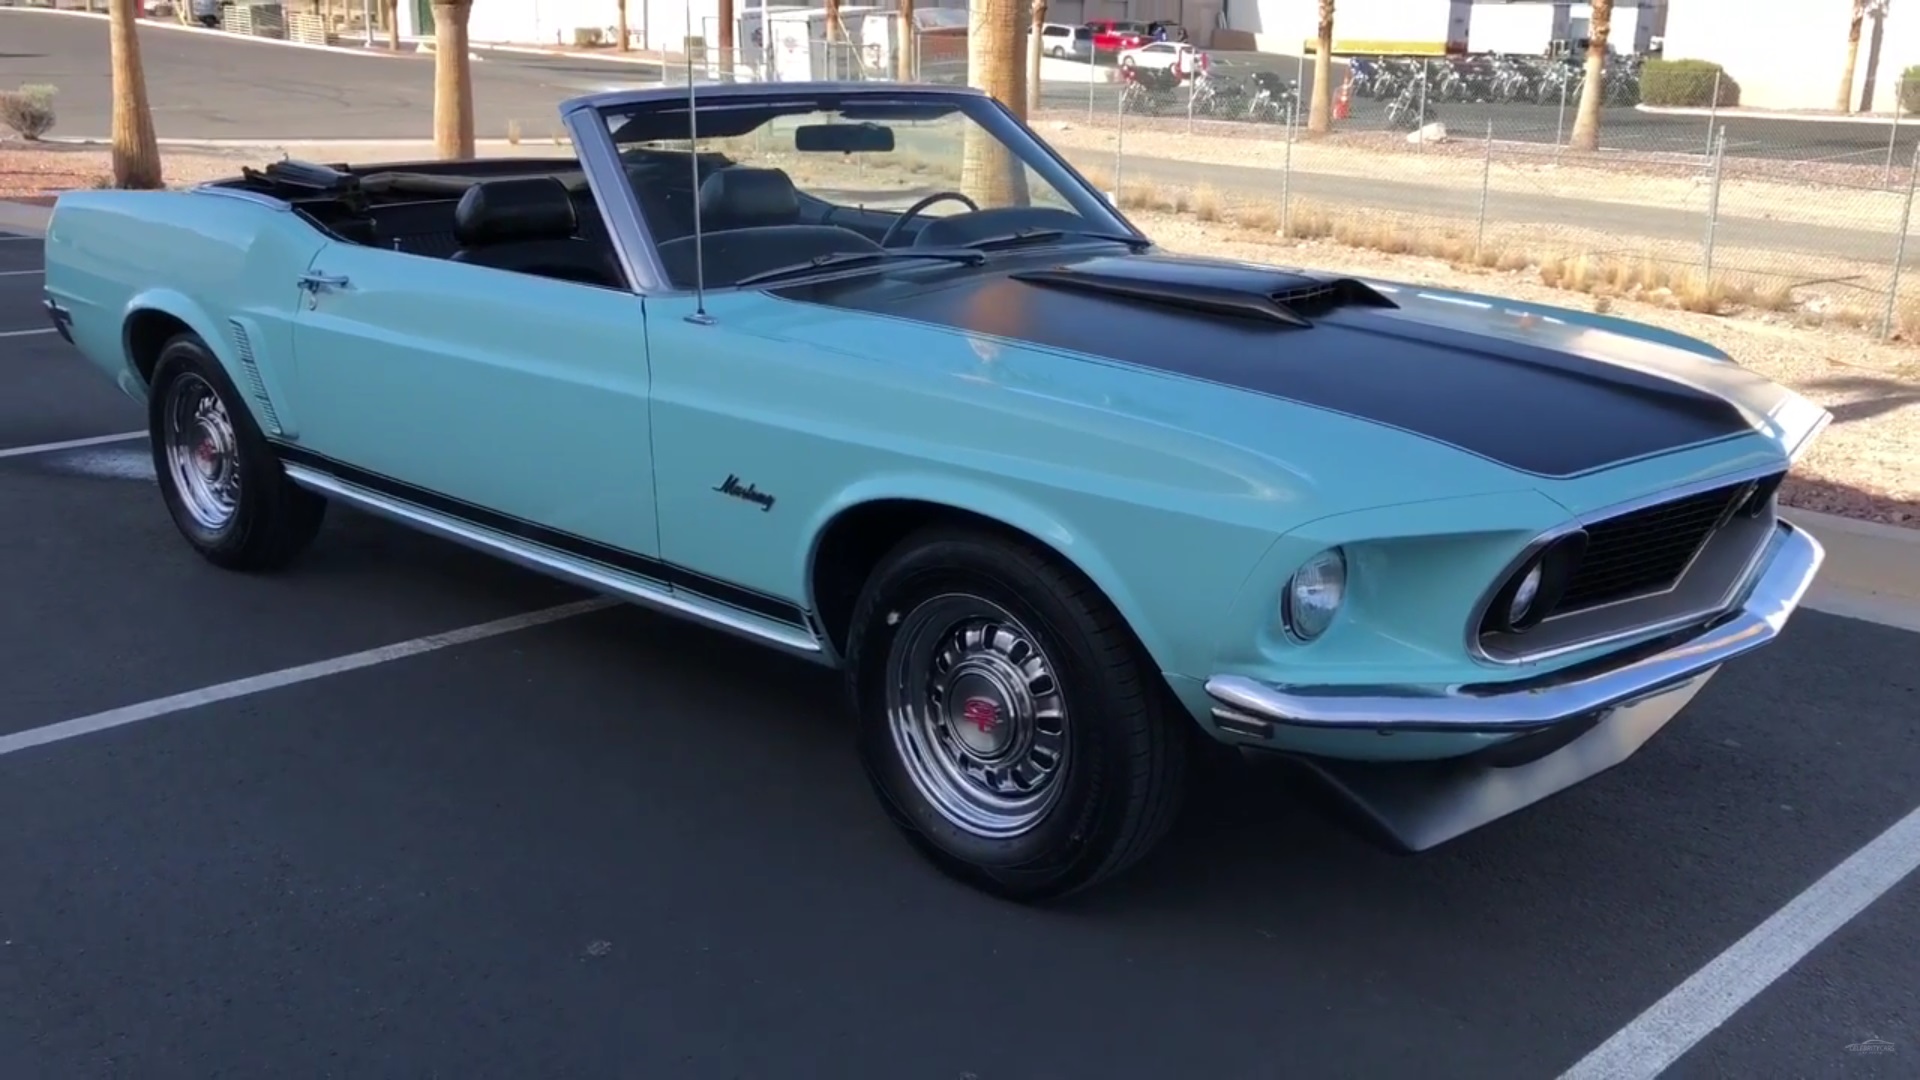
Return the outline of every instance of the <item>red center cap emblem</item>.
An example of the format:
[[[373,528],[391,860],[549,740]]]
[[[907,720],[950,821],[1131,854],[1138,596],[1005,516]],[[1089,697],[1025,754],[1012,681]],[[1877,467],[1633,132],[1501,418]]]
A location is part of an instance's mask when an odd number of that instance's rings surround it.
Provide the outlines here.
[[[963,707],[963,719],[974,726],[981,734],[991,734],[1001,723],[1000,708],[993,700],[983,697],[975,697],[965,700]]]

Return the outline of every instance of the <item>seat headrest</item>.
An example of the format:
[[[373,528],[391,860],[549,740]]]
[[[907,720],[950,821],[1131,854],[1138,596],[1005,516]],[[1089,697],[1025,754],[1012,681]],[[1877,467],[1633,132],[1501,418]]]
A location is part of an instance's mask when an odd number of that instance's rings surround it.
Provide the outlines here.
[[[733,166],[710,173],[701,185],[699,193],[701,214],[727,223],[727,227],[750,227],[755,225],[791,223],[800,212],[797,191],[788,175],[783,170]]]
[[[456,240],[464,247],[519,241],[560,239],[573,236],[578,224],[574,204],[565,185],[556,177],[544,176],[481,181],[469,187],[456,207],[454,221]]]

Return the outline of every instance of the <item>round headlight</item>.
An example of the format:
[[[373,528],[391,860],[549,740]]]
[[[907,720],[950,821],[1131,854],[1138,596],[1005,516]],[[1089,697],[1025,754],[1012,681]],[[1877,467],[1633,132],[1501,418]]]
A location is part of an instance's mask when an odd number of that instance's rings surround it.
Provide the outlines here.
[[[1344,553],[1338,547],[1325,550],[1307,560],[1290,578],[1282,602],[1283,619],[1290,633],[1303,642],[1314,640],[1327,630],[1344,601],[1347,573]]]
[[[1518,626],[1524,623],[1538,597],[1543,577],[1543,562],[1536,562],[1521,580],[1516,588],[1507,613],[1507,621],[1509,626]]]

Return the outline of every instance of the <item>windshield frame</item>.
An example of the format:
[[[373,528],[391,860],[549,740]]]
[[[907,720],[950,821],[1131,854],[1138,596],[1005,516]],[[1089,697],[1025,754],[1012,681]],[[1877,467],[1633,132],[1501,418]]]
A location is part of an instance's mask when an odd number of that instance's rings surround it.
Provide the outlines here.
[[[1088,231],[1122,233],[1152,243],[1098,188],[1079,173],[1061,154],[997,100],[976,89],[905,84],[777,83],[697,85],[694,98],[695,122],[730,111],[774,106],[802,112],[895,105],[907,108],[937,106],[959,110],[1005,144],[1017,160],[1053,188],[1088,225]],[[612,130],[631,116],[649,114],[665,118],[687,114],[685,87],[594,94],[563,103],[563,117],[622,264],[626,266],[634,292],[647,297],[692,296],[695,290],[672,281],[622,163]],[[705,292],[734,291],[735,285],[706,286]],[[754,285],[738,289],[757,292]]]

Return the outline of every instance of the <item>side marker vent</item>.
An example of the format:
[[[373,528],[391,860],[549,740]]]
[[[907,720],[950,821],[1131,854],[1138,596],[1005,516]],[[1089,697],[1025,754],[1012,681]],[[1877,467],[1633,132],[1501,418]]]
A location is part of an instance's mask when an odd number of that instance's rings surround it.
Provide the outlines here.
[[[257,365],[253,344],[245,325],[239,319],[229,319],[230,326],[238,358],[246,379],[248,389],[261,407],[263,417],[271,433],[277,436],[284,433],[270,395]]]

